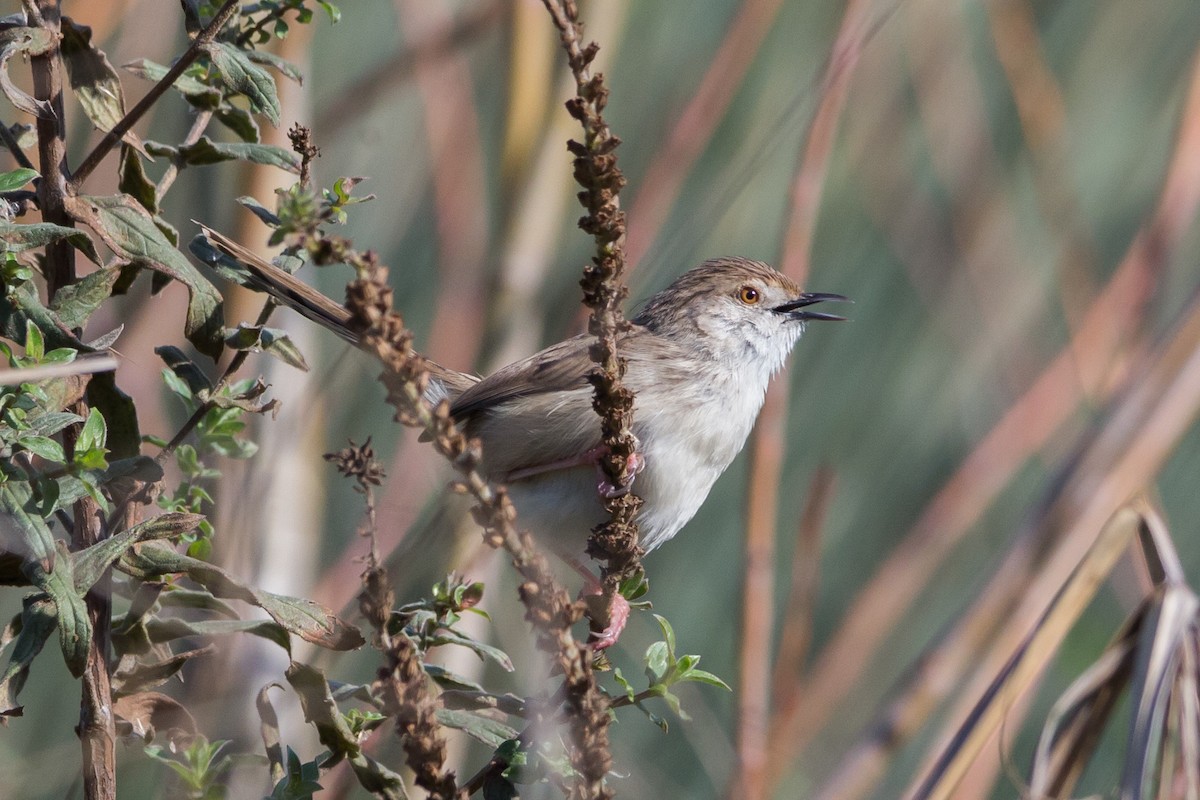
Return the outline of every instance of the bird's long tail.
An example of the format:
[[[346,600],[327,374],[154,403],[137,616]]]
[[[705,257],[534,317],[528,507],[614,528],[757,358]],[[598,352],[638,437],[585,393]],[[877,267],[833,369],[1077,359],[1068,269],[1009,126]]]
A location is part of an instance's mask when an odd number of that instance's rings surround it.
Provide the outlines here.
[[[277,301],[357,347],[360,343],[358,334],[349,328],[350,311],[280,267],[205,225],[198,223],[207,246],[192,246],[192,252],[221,275],[250,289],[268,294]],[[426,359],[432,378],[424,396],[433,405],[443,399],[452,400],[479,380],[477,376],[453,370]]]

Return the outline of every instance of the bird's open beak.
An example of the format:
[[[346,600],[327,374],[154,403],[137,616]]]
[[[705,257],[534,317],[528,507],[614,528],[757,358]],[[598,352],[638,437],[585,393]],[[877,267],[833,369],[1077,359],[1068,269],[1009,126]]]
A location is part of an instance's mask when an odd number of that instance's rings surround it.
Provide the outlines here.
[[[830,293],[803,293],[797,299],[772,308],[775,313],[787,314],[791,320],[805,321],[810,320],[845,321],[845,317],[828,313],[813,311],[801,311],[800,309],[825,301],[853,302],[847,298],[841,295]]]

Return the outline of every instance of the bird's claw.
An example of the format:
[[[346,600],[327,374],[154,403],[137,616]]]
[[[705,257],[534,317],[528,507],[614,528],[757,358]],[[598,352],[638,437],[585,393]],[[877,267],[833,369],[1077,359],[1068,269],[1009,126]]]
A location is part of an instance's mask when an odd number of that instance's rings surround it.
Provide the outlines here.
[[[626,472],[629,480],[621,486],[610,481],[602,466],[601,460],[607,453],[606,446],[600,446],[588,452],[589,459],[593,460],[600,476],[600,480],[597,485],[597,490],[601,497],[608,499],[619,497],[629,492],[636,477],[645,467],[645,459],[635,451],[626,460]]]
[[[589,643],[594,651],[601,651],[615,644],[627,623],[631,610],[628,600],[619,593],[614,594],[609,598],[605,596],[600,586],[596,583],[585,588],[582,593],[584,601],[588,606],[592,619],[606,626],[601,630],[591,629]]]

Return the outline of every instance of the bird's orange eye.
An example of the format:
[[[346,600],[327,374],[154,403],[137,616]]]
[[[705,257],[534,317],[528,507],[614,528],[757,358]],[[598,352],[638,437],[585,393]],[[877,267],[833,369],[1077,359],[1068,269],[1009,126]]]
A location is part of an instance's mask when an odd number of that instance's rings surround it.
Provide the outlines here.
[[[746,305],[755,305],[761,300],[760,292],[752,286],[742,286],[738,292],[738,299]]]

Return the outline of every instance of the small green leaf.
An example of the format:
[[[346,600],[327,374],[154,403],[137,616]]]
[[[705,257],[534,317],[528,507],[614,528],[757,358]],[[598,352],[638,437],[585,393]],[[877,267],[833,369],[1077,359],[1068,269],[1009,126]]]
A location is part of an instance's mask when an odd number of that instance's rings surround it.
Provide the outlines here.
[[[17,697],[26,682],[32,663],[56,628],[58,620],[55,604],[44,594],[34,594],[24,597],[18,633],[4,670],[0,675],[0,721],[10,716],[20,716],[23,710],[16,703]]]
[[[262,50],[245,51],[249,60],[258,64],[272,67],[286,77],[299,84],[303,85],[303,75],[299,68],[271,52]]]
[[[247,109],[229,104],[224,104],[215,111],[215,116],[218,121],[245,142],[256,143],[260,141],[260,134],[258,126],[251,114]]]
[[[509,656],[498,648],[478,641],[449,628],[442,628],[430,640],[430,647],[452,644],[461,646],[471,650],[482,659],[491,659],[507,672],[513,672],[515,668]]]
[[[17,440],[17,445],[26,450],[35,454],[44,459],[53,463],[62,464],[66,462],[66,458],[62,445],[55,440],[42,436],[26,436]]]
[[[212,391],[213,386],[204,372],[178,348],[168,345],[155,347],[155,352],[166,364],[169,369],[164,371],[164,380],[172,391],[187,400],[194,400],[199,394]]]
[[[40,330],[31,320],[27,320],[26,327],[26,335],[24,344],[25,350],[25,357],[33,364],[41,363],[45,353],[45,343],[44,338]]]
[[[118,187],[120,191],[132,197],[151,214],[157,214],[159,210],[156,185],[146,174],[141,158],[135,150],[127,145],[121,147],[120,175]]]
[[[516,730],[490,717],[467,710],[437,708],[436,717],[440,724],[460,730],[478,741],[492,747],[497,747],[507,740],[515,739],[519,734]]]
[[[722,688],[728,691],[732,691],[731,687],[719,677],[707,671],[698,669],[691,669],[680,677],[680,681],[691,681],[704,683]]]
[[[328,0],[318,0],[318,4],[325,10],[332,23],[337,24],[341,18],[341,12],[339,7]]]
[[[668,657],[668,645],[661,641],[650,645],[646,651],[644,658],[648,678],[653,683],[658,683],[663,680],[669,670]]]
[[[96,409],[92,408],[80,432],[76,445],[76,450],[90,451],[104,448],[107,438],[107,428],[102,414]]]
[[[173,83],[173,88],[186,97],[192,104],[209,109],[215,108],[220,103],[220,92],[214,88],[205,84],[186,71]],[[147,59],[139,59],[122,65],[124,69],[144,79],[156,82],[167,76],[169,68]]]
[[[120,274],[120,269],[115,267],[101,269],[91,273],[76,283],[60,287],[52,300],[51,309],[57,314],[64,324],[73,329],[85,327],[90,317],[104,301],[110,297],[114,286]]]
[[[657,614],[653,615],[659,625],[663,633],[667,648],[670,664],[674,667],[676,645],[674,632],[672,627],[666,618]]]
[[[0,221],[0,238],[12,252],[22,252],[29,249],[37,248],[61,239],[65,239],[94,263],[100,264],[100,259],[93,242],[85,232],[74,228],[47,223],[22,224]]]
[[[260,204],[255,198],[247,196],[237,198],[237,202],[242,205],[253,213],[263,222],[269,226],[273,227],[277,227],[281,225],[281,220],[276,214]]]
[[[0,173],[0,192],[7,192],[19,189],[27,184],[40,174],[35,170],[26,168],[19,168],[8,172]]]
[[[208,44],[204,47],[224,84],[230,89],[247,97],[255,111],[266,116],[273,126],[279,126],[281,110],[274,81],[267,72],[250,61],[246,52],[229,43],[217,41]]]
[[[287,364],[303,371],[308,371],[308,366],[302,354],[284,330],[261,326],[250,326],[240,322],[237,329],[228,332],[225,338],[226,345],[236,350],[245,350],[253,352],[264,352],[277,358]]]
[[[269,166],[273,166],[298,174],[300,165],[299,158],[295,153],[287,149],[272,145],[242,142],[216,142],[206,137],[202,137],[196,143],[178,148],[177,155],[190,165],[208,165],[235,160],[242,160]]]

